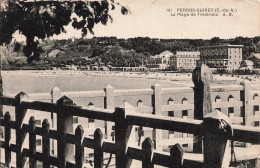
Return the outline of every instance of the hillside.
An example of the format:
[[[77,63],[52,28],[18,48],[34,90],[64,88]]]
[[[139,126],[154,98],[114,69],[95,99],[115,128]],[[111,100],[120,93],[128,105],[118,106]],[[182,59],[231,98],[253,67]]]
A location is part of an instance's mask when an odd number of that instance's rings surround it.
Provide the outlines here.
[[[244,45],[243,54],[244,60],[252,52],[260,52],[260,36],[252,38],[237,37],[234,39],[219,39],[217,36],[209,40],[197,39],[152,39],[147,37],[145,38],[140,37],[127,39],[118,39],[115,37],[95,37],[91,39],[76,39],[74,42],[72,39],[66,40],[45,40],[40,43],[41,52],[39,60],[33,60],[30,64],[26,61],[27,57],[24,56],[24,44],[20,44],[16,42],[10,44],[6,46],[0,46],[0,52],[3,59],[2,63],[4,68],[28,66],[60,66],[63,64],[70,64],[72,63],[80,65],[94,64],[99,65],[124,66],[131,66],[129,67],[144,65],[149,57],[159,54],[164,51],[167,50],[174,53],[177,51],[196,51],[203,46],[230,44],[240,44]]]

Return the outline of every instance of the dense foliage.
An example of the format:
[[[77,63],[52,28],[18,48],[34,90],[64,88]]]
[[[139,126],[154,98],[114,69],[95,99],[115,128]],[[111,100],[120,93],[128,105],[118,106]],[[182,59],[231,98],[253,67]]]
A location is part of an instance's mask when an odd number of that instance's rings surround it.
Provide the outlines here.
[[[40,53],[39,61],[33,61],[29,64],[38,66],[42,65],[59,66],[73,63],[77,65],[95,65],[99,66],[104,65],[109,65],[117,67],[128,66],[133,67],[135,66],[146,65],[150,57],[160,53],[166,50],[168,50],[174,53],[177,51],[192,51],[199,50],[199,47],[210,45],[216,45],[214,38],[209,40],[195,39],[158,39],[142,38],[118,39],[115,37],[96,37],[91,39],[76,39],[74,42],[72,39],[66,40],[45,40],[39,45]],[[15,42],[4,47],[0,47],[0,51],[4,54],[3,64],[9,66],[14,66],[18,67],[27,65],[26,58],[23,52],[24,44],[20,44]],[[244,60],[252,52],[260,52],[259,37],[250,38],[236,37],[238,38],[225,40],[221,39],[216,41],[221,45],[226,44],[240,44],[244,45],[243,52]]]
[[[68,1],[64,2],[54,1],[46,1],[28,2],[16,0],[7,0],[0,3],[5,6],[0,11],[0,38],[0,45],[7,44],[11,42],[13,33],[18,30],[22,34],[26,37],[26,44],[23,48],[23,52],[28,58],[29,63],[35,60],[39,60],[41,51],[39,47],[39,43],[37,39],[45,39],[46,37],[50,37],[55,34],[57,35],[65,31],[64,26],[65,26],[72,22],[72,26],[76,29],[81,29],[83,38],[89,32],[94,34],[93,29],[94,25],[100,23],[106,25],[109,19],[112,23],[112,18],[109,14],[109,11],[115,9],[116,5],[121,7],[122,14],[128,14],[128,9],[118,3],[115,3],[114,0],[90,1]],[[81,19],[79,20],[76,18],[70,19],[73,12]],[[20,48],[17,46],[16,50]]]

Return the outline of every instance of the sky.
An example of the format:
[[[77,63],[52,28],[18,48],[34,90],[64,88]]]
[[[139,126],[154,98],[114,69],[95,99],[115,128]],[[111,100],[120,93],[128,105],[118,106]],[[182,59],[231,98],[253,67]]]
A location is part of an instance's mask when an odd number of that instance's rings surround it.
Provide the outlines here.
[[[260,36],[260,0],[145,0],[141,1],[135,0],[119,0],[121,4],[126,6],[130,9],[131,13],[127,15],[122,15],[120,11],[120,6],[116,6],[116,10],[110,11],[113,18],[113,23],[109,23],[105,26],[101,24],[97,24],[94,28],[95,36],[99,37],[104,36],[114,36],[120,38],[147,37],[154,38],[164,38],[168,39],[173,38],[177,39],[181,38],[196,39],[209,39],[213,37],[218,37],[226,39],[229,38],[234,38],[238,36],[249,37]],[[67,34],[63,34],[52,37],[55,39],[65,39],[74,37],[78,38],[81,36],[81,32],[73,29],[71,25],[68,25],[65,29],[67,30]],[[214,11],[213,12],[201,12],[206,8]],[[209,13],[215,16],[201,16],[202,14],[206,14]],[[23,38],[16,33],[15,32],[15,37],[19,39]],[[86,38],[91,38],[94,36],[89,33]],[[232,14],[232,16],[223,16],[224,12],[227,15]],[[197,16],[190,16],[193,12]],[[184,17],[185,14],[189,14],[189,16]],[[233,13],[229,11],[233,9]],[[215,10],[221,10],[218,12]]]

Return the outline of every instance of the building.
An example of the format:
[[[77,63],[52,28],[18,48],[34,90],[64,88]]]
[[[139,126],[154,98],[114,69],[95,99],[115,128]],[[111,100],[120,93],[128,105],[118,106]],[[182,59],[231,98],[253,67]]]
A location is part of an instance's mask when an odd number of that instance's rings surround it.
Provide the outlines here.
[[[200,52],[198,51],[176,51],[176,54],[170,58],[170,69],[177,71],[178,70],[184,69],[188,70],[193,69],[196,67],[196,63],[200,58]]]
[[[250,60],[243,60],[241,63],[241,67],[242,69],[246,69],[253,70],[254,66],[254,62]]]
[[[239,69],[242,61],[242,51],[243,45],[222,45],[218,46],[211,46],[201,47],[200,50],[200,59],[199,63],[204,63],[211,68],[220,68],[231,69],[231,70],[235,69]]]
[[[254,65],[254,68],[260,68],[260,53],[250,53],[252,54],[248,57],[248,61],[249,60],[253,61]]]
[[[170,66],[170,57],[174,56],[173,55],[173,53],[167,50],[163,52],[158,55],[152,56],[150,58],[148,62],[148,63],[147,67],[152,68],[164,69],[168,69]]]

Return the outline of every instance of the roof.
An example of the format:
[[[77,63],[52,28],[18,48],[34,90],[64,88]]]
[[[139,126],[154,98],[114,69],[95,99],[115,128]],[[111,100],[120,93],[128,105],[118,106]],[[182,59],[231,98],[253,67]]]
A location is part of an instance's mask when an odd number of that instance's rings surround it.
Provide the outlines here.
[[[248,58],[256,57],[256,58],[260,60],[260,53],[251,53],[251,54]]]
[[[242,48],[245,46],[241,45],[218,45],[214,46],[206,46],[200,47],[200,49],[207,48],[211,48],[224,47],[229,47],[238,48]]]
[[[260,52],[260,40],[259,42],[255,44],[255,52]]]
[[[247,66],[253,66],[254,65],[253,61],[249,60],[244,60],[243,63]]]
[[[200,51],[176,51],[176,55],[200,55]]]
[[[173,53],[167,50],[164,51],[158,55],[153,56],[153,58],[159,58],[166,57],[166,58],[174,55],[173,54]]]
[[[198,51],[176,51],[176,55],[174,55],[174,57],[181,58],[199,58],[200,56],[200,52]]]
[[[54,57],[54,59],[57,55],[58,54],[63,51],[60,50],[58,49],[54,49],[52,50],[48,53],[48,57]]]

